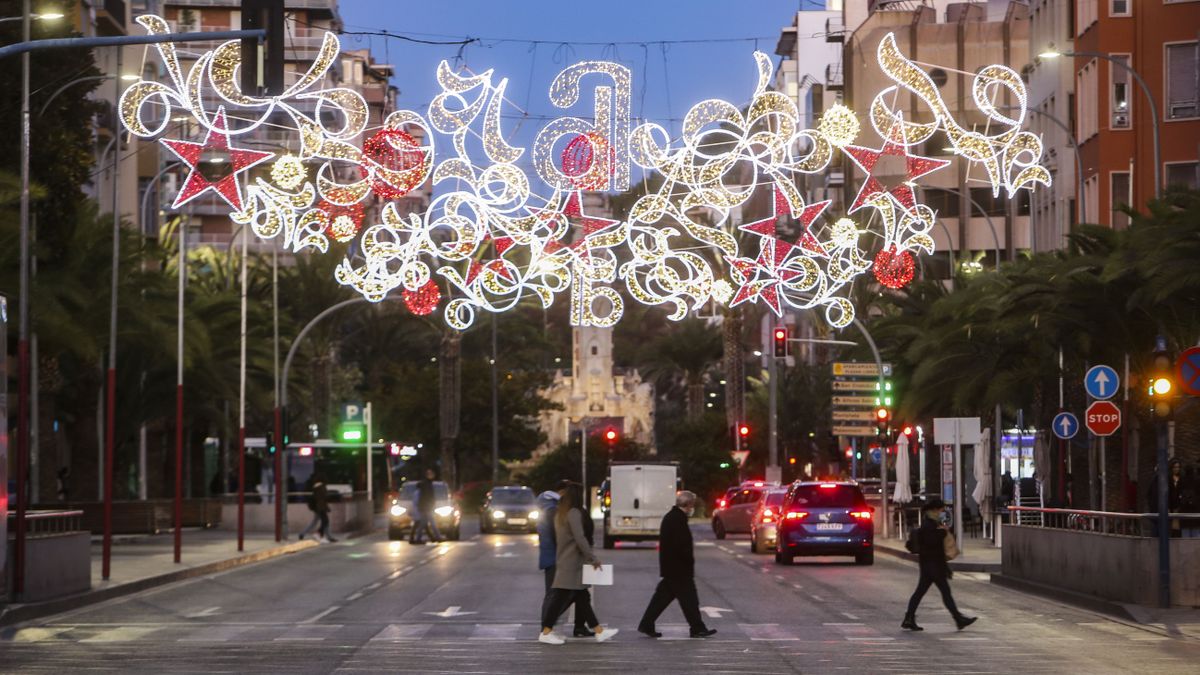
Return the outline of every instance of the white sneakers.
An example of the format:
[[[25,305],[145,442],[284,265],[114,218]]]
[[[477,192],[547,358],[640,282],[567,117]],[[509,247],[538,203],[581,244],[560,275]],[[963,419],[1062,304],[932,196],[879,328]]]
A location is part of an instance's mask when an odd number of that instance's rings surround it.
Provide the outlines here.
[[[539,634],[538,641],[546,644],[561,645],[567,641],[562,636],[554,632]],[[601,631],[596,633],[595,638],[596,642],[604,642],[613,638],[619,631],[619,629],[613,628],[605,628]]]

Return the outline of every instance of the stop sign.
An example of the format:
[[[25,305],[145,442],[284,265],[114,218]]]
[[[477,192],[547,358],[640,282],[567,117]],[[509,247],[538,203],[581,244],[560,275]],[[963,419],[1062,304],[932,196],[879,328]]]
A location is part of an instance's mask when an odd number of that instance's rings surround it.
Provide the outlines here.
[[[1109,401],[1103,400],[1094,402],[1088,407],[1085,417],[1085,425],[1090,432],[1097,436],[1111,436],[1121,425],[1121,411],[1116,405]]]

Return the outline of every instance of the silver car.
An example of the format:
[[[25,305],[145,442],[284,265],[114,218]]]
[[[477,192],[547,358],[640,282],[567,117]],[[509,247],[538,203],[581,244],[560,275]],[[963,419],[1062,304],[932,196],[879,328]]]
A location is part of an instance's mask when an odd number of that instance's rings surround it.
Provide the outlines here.
[[[787,488],[773,488],[763,492],[751,521],[751,542],[750,547],[752,553],[773,553],[776,548],[778,522],[782,516],[781,512],[785,497],[788,492]]]

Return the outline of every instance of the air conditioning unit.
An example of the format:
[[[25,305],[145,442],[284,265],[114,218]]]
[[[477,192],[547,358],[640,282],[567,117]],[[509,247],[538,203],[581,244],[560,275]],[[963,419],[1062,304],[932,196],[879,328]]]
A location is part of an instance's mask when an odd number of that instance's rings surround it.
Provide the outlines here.
[[[1112,128],[1129,128],[1130,124],[1128,113],[1115,113],[1113,116]]]
[[[825,186],[830,188],[843,186],[845,182],[843,170],[829,170],[826,175]]]

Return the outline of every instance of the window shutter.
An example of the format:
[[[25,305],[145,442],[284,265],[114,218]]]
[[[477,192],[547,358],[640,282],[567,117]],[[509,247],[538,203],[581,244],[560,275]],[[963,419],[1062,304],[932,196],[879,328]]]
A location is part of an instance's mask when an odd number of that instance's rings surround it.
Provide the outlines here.
[[[1198,53],[1200,49],[1200,41],[1186,44],[1168,45],[1168,60],[1167,115],[1169,119],[1193,117],[1197,116],[1197,93],[1200,88],[1200,59]]]

